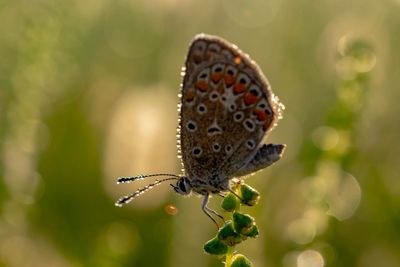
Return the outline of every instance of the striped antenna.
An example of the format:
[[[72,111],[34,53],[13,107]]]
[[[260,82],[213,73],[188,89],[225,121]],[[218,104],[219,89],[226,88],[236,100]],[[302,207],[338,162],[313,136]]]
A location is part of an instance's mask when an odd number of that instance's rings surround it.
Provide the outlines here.
[[[175,175],[172,177],[160,180],[156,180],[152,183],[137,190],[133,193],[129,195],[127,195],[119,199],[115,204],[115,206],[121,207],[123,205],[128,203],[134,199],[136,197],[144,193],[158,185],[164,182],[172,180],[179,180],[179,176]],[[157,175],[155,175],[151,175],[147,176],[144,177],[155,176]],[[136,178],[134,177],[126,177],[129,178]],[[135,180],[139,179],[138,177],[137,179],[133,179]]]
[[[160,174],[154,174],[144,175],[142,174],[137,176],[127,177],[119,177],[117,180],[117,184],[125,183],[129,183],[138,180],[142,180],[149,177],[162,176],[174,177],[178,179],[180,178],[178,175],[172,174],[158,173]]]

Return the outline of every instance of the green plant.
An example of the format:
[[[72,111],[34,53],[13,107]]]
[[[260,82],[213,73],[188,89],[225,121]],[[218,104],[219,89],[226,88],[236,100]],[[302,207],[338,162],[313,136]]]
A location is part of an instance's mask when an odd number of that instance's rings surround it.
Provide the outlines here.
[[[253,266],[250,260],[241,254],[234,254],[235,246],[249,238],[255,238],[260,234],[254,218],[247,214],[242,213],[240,209],[242,205],[253,206],[257,204],[260,197],[260,195],[258,191],[242,182],[238,182],[232,189],[234,193],[228,193],[222,201],[221,206],[227,213],[227,219],[224,225],[220,227],[216,236],[205,244],[204,247],[205,252],[214,255],[221,257],[225,262],[225,267],[246,267]]]

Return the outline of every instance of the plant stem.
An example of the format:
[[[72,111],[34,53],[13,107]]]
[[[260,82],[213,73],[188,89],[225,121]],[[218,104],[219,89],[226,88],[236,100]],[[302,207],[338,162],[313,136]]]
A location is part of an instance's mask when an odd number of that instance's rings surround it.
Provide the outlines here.
[[[228,252],[226,254],[225,263],[225,267],[230,267],[232,262],[233,254],[235,246],[229,246],[228,248]]]
[[[225,263],[225,267],[230,267],[232,263],[233,254],[235,250],[235,246],[229,246],[226,254]],[[235,211],[240,211],[240,207],[241,207],[240,201],[239,200],[239,204],[236,206]],[[232,220],[233,218],[233,212],[231,213],[229,213],[228,218]],[[238,188],[234,188],[235,193],[237,194],[239,193],[237,189]]]

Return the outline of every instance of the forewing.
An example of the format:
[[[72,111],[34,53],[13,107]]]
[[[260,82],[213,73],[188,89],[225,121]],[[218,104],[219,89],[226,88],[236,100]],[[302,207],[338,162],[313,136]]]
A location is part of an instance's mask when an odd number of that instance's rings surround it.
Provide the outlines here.
[[[188,177],[209,177],[210,175],[223,173],[227,176],[231,176],[250,161],[266,133],[276,124],[283,106],[273,94],[268,83],[257,64],[235,46],[218,37],[202,34],[196,36],[190,46],[186,61],[181,94],[180,117],[180,149],[185,172]]]

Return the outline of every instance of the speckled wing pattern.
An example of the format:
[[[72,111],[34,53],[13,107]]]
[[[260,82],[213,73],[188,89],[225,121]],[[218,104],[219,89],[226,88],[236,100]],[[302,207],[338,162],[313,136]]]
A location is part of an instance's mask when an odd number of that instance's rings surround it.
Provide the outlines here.
[[[222,179],[229,179],[236,176],[245,175],[270,165],[281,157],[285,145],[266,145],[261,143],[265,135],[273,128],[280,117],[283,106],[272,92],[269,84],[257,64],[253,61],[236,46],[218,37],[199,33],[192,41],[185,63],[181,95],[179,132],[178,143],[185,174],[191,180],[206,180],[216,174]]]

